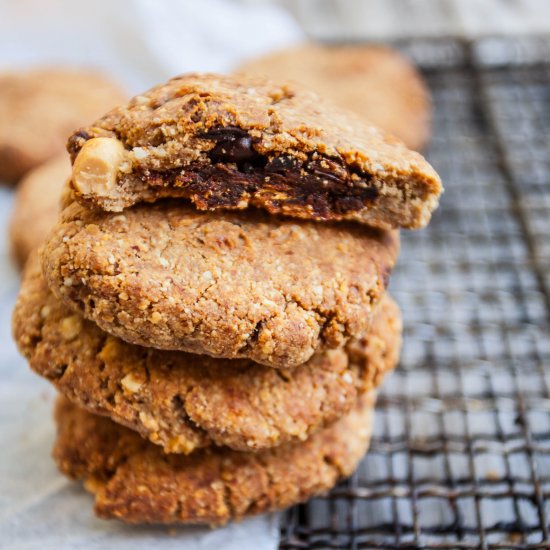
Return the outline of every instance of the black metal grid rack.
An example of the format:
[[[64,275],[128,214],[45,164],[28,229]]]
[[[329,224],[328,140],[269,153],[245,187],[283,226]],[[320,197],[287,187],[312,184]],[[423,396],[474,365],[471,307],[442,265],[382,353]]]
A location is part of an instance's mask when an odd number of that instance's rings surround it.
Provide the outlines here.
[[[380,393],[372,447],[356,474],[328,495],[288,511],[281,527],[281,548],[341,548],[456,549],[550,548],[550,62],[550,39],[520,40],[487,39],[474,43],[451,41],[406,45],[423,67],[434,97],[435,117],[432,144],[426,154],[443,178],[447,191],[429,229],[402,235],[402,256],[391,287],[404,313],[405,341],[400,368],[387,379]]]

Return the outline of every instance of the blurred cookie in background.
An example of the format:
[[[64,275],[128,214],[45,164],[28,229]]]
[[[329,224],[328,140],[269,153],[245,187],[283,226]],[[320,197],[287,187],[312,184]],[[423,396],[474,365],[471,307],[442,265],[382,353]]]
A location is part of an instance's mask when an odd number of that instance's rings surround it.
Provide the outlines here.
[[[420,74],[406,58],[397,51],[382,46],[326,46],[307,44],[277,52],[247,62],[238,67],[237,72],[263,74],[274,80],[292,80],[300,83],[344,107],[353,111],[385,131],[398,137],[411,149],[420,150],[428,143],[431,131],[431,100],[429,91]]]
[[[75,129],[88,123],[112,108],[125,99],[125,95],[119,87],[104,76],[89,70],[41,69],[0,73],[0,182],[15,183],[30,170],[65,150],[66,139]]]
[[[23,267],[31,251],[41,245],[42,241],[56,222],[60,208],[61,193],[66,181],[70,176],[71,170],[69,157],[65,154],[61,154],[28,173],[21,181],[17,190],[9,226],[9,233],[10,249],[12,257],[19,267]]]

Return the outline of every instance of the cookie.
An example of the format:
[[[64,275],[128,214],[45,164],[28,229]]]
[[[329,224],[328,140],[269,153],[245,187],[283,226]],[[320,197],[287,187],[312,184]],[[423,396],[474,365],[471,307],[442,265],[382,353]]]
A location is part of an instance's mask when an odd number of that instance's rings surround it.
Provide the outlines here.
[[[322,224],[278,219],[261,211],[202,213],[179,201],[136,206],[120,214],[89,210],[75,203],[63,211],[61,221],[51,233],[43,252],[43,268],[48,284],[60,299],[108,332],[128,342],[148,347],[171,349],[226,358],[246,358],[269,366],[291,368],[306,362],[317,350],[341,347],[350,337],[365,334],[372,313],[383,295],[398,252],[398,234],[351,224]]]
[[[51,381],[61,393],[80,406],[94,413],[108,416],[113,420],[135,430],[154,443],[163,446],[165,452],[188,453],[213,442],[239,450],[255,451],[275,446],[292,439],[304,440],[312,433],[350,411],[359,395],[378,387],[385,373],[395,366],[399,355],[401,332],[400,312],[396,304],[387,296],[380,305],[368,335],[361,339],[352,339],[345,348],[317,354],[307,363],[293,370],[278,370],[256,364],[248,360],[224,360],[178,352],[160,351],[132,345],[105,334],[91,322],[86,321],[63,305],[49,291],[41,274],[38,260],[35,255],[29,262],[13,317],[15,339],[35,372]]]
[[[15,182],[30,170],[59,154],[63,153],[67,138],[75,129],[89,122],[117,104],[125,100],[125,96],[117,86],[104,76],[88,70],[72,70],[59,68],[9,72],[0,74],[0,181]]]
[[[30,171],[21,181],[18,186],[9,224],[9,236],[11,255],[19,267],[23,267],[30,253],[41,245],[49,231],[55,224],[59,215],[60,207],[60,199],[63,187],[70,176],[70,163],[67,155],[61,155]]]
[[[72,135],[67,146],[74,162],[72,186],[81,202],[115,212],[141,201],[153,202],[162,197],[188,198],[199,210],[240,209],[255,206],[276,214],[316,220],[352,220],[383,228],[420,228],[428,223],[442,189],[439,177],[422,156],[409,150],[396,138],[388,137],[361,119],[323,100],[313,92],[294,84],[276,84],[260,77],[189,74],[176,78],[137,97]]]
[[[430,136],[431,128],[431,100],[429,91],[421,76],[411,63],[397,51],[386,47],[362,45],[328,46],[306,44],[272,53],[245,63],[236,70],[241,73],[264,75],[275,81],[288,80],[298,82],[315,91],[320,95],[333,101],[340,106],[351,110],[379,128],[399,138],[411,149],[419,150],[425,146]]]
[[[165,455],[160,448],[141,438],[134,432],[103,417],[93,415],[60,398],[56,406],[57,438],[54,449],[54,457],[61,471],[73,479],[84,480],[86,488],[95,495],[95,512],[99,517],[117,519],[130,523],[174,524],[179,523],[219,525],[246,516],[285,508],[327,491],[340,479],[351,474],[367,450],[371,433],[373,396],[367,394],[350,414],[303,442],[285,445],[259,453],[242,453],[224,448],[213,448],[188,455]]]

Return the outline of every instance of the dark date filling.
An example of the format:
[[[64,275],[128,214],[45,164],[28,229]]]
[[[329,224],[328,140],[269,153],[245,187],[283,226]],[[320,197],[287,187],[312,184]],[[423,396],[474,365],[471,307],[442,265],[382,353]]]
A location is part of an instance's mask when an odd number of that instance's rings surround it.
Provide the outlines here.
[[[258,153],[254,147],[254,139],[246,131],[236,127],[218,127],[198,136],[203,139],[215,141],[215,146],[206,154],[212,163],[208,165],[203,162],[194,162],[182,169],[176,169],[160,172],[148,172],[141,177],[150,186],[177,188],[180,195],[191,199],[200,209],[237,208],[245,201],[257,206],[261,206],[274,213],[307,210],[309,215],[319,219],[329,219],[360,210],[377,199],[379,192],[369,175],[356,171],[345,165],[341,159],[312,153],[304,161],[286,154],[270,157]],[[88,134],[75,136],[73,147],[80,140],[89,138]]]
[[[185,194],[191,197],[199,207],[207,209],[222,207],[236,207],[244,196],[250,196],[253,204],[259,202],[270,210],[277,211],[284,207],[288,209],[293,207],[306,208],[317,217],[329,219],[334,216],[363,209],[366,203],[375,201],[379,192],[370,182],[368,176],[355,174],[338,159],[324,157],[317,154],[312,154],[303,162],[288,154],[269,158],[255,151],[253,140],[246,131],[233,127],[224,127],[211,130],[199,137],[216,141],[215,146],[207,153],[212,164],[195,163],[186,168],[184,173],[175,174],[173,185],[186,190]]]

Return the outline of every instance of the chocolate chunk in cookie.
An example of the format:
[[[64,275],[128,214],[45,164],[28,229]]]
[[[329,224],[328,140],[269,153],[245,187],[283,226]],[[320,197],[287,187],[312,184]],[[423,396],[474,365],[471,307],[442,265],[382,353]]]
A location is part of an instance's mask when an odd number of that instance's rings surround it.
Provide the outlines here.
[[[353,220],[381,228],[418,228],[427,224],[442,192],[440,178],[422,156],[409,150],[397,139],[388,137],[361,119],[325,101],[315,94],[297,85],[280,85],[259,77],[190,74],[176,78],[133,99],[71,136],[68,147],[74,162],[72,184],[79,201],[111,211],[117,211],[141,201],[153,202],[162,197],[189,198],[199,210],[242,209],[253,205],[271,213],[316,220]]]

